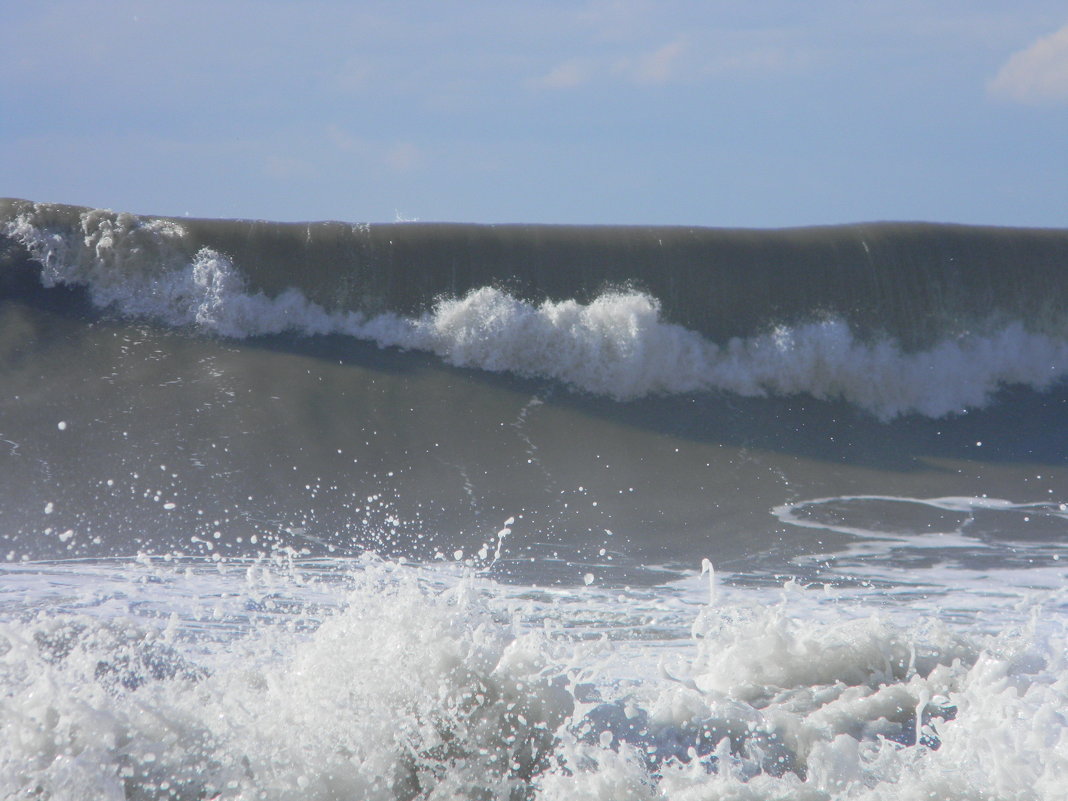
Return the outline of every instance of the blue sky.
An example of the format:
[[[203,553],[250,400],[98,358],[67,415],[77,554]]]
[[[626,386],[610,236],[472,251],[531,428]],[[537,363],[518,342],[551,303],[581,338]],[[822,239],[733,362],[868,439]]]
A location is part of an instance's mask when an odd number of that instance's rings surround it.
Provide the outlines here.
[[[1068,9],[1063,0],[881,2],[776,0],[616,2],[325,2],[319,1],[41,2],[9,4],[0,36],[0,194],[158,214],[298,220],[634,223],[762,227],[899,219],[1064,227],[1068,224]]]

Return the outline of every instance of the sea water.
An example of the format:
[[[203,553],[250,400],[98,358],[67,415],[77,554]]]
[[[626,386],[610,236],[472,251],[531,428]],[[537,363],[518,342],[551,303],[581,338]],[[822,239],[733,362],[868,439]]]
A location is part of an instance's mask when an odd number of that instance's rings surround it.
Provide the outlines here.
[[[1063,798],[1068,771],[1065,570],[1068,517],[1063,266],[1068,245],[1064,232],[925,226],[859,226],[779,232],[537,227],[292,225],[163,219],[4,200],[0,261],[0,788],[4,797],[66,799],[672,799]]]

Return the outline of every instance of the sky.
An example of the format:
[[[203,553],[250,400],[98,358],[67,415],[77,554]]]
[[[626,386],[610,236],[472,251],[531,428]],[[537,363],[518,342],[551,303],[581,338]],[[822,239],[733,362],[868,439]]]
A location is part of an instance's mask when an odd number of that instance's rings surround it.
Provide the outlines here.
[[[774,227],[879,220],[909,220],[1068,227],[1068,9],[1063,0],[808,0],[597,0],[593,1],[437,0],[433,2],[294,0],[38,1],[7,4],[0,36],[0,195],[149,214],[285,220],[524,222]]]

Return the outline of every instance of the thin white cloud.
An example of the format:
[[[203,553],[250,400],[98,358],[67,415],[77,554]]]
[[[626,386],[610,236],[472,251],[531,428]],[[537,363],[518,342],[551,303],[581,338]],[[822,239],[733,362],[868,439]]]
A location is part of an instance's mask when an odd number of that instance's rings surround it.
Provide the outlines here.
[[[333,77],[334,87],[341,92],[350,93],[361,93],[373,84],[374,70],[368,63],[354,59],[347,59]]]
[[[425,161],[425,153],[419,146],[407,140],[387,141],[366,139],[353,135],[337,124],[329,124],[325,130],[325,137],[338,152],[346,154],[360,161],[386,167],[395,172],[411,172],[422,166]]]
[[[774,45],[757,45],[750,48],[733,51],[725,51],[709,57],[704,65],[705,72],[710,75],[763,75],[801,70],[808,67],[812,60],[812,56],[804,50]]]
[[[593,84],[626,83],[648,87],[679,83],[698,83],[710,80],[737,79],[754,79],[784,73],[796,73],[810,68],[815,58],[813,51],[783,31],[771,29],[755,32],[739,32],[724,30],[685,33],[656,45],[648,43],[630,43],[626,49],[614,46],[599,54],[560,62],[547,72],[527,83],[532,88],[550,90],[572,89]]]
[[[543,75],[531,81],[530,86],[540,89],[569,89],[584,85],[596,80],[621,80],[641,85],[662,84],[676,79],[679,74],[679,61],[686,48],[685,42],[681,38],[660,47],[634,55],[612,60],[606,57],[599,59],[572,59],[559,64]]]
[[[424,157],[420,148],[411,142],[401,141],[390,145],[383,156],[384,163],[393,170],[400,172],[409,172],[418,168],[423,163]]]
[[[641,54],[634,62],[628,65],[627,73],[634,82],[641,84],[658,84],[665,83],[676,77],[680,59],[686,48],[686,43],[680,38],[652,51]]]
[[[1014,54],[1001,68],[987,87],[992,95],[1014,101],[1026,103],[1049,103],[1068,102],[1068,24],[1051,35],[1041,38],[1025,49]]]
[[[263,172],[272,178],[284,180],[309,178],[314,177],[315,170],[311,163],[305,159],[276,155],[268,155],[263,161]]]
[[[348,152],[365,149],[365,145],[363,141],[358,138],[353,136],[336,124],[329,124],[326,129],[326,135],[329,140],[339,151]]]
[[[593,72],[589,65],[573,60],[558,65],[545,74],[531,82],[532,87],[544,89],[568,89],[584,84],[591,79]]]

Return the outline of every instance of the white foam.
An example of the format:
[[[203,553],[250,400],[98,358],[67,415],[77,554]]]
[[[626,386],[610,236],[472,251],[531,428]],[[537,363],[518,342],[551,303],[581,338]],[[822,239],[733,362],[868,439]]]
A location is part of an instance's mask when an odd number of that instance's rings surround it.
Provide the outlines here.
[[[623,400],[654,394],[722,390],[748,396],[809,394],[820,399],[845,399],[886,420],[912,411],[934,417],[985,404],[1000,385],[1020,383],[1040,390],[1068,374],[1068,344],[1027,331],[1015,322],[990,335],[965,337],[922,352],[904,354],[894,342],[865,343],[856,339],[843,321],[830,321],[778,329],[771,334],[734,340],[721,347],[683,327],[661,321],[657,300],[636,292],[604,294],[586,306],[572,301],[528,304],[493,288],[482,288],[458,300],[442,301],[418,322],[408,341],[396,343],[436,352],[453,364],[557,379],[583,390]]]
[[[880,495],[844,495],[802,500],[774,507],[771,512],[782,522],[795,527],[831,531],[857,537],[856,552],[873,553],[888,542],[903,543],[912,548],[932,548],[942,550],[955,547],[982,549],[982,541],[967,534],[977,520],[987,513],[995,513],[1011,521],[1014,543],[1027,544],[1028,525],[1032,520],[1059,521],[1063,531],[1068,534],[1068,504],[1057,501],[1047,501],[1016,503],[1005,499],[986,497],[960,497],[920,498]],[[1046,548],[1059,548],[1060,539],[1050,543],[1048,531],[1035,538]],[[919,518],[920,530],[915,530],[916,521],[902,521],[901,515],[929,512]],[[873,510],[866,507],[872,504],[881,504]],[[938,515],[939,511],[955,513],[950,515]]]
[[[675,686],[659,687],[644,700],[654,735],[639,744],[668,750],[676,733],[705,727],[730,736],[705,752],[658,763],[658,782],[651,782],[642,769],[649,747],[612,750],[586,743],[572,746],[571,764],[584,764],[587,770],[552,774],[543,784],[546,799],[738,799],[1057,798],[1064,797],[1059,778],[1068,763],[1068,720],[1063,712],[1068,690],[1062,671],[1065,640],[1062,620],[1047,631],[1037,629],[991,638],[960,636],[931,619],[904,627],[873,617],[813,619],[797,596],[780,605],[711,608],[702,614],[696,656],[679,673]]]
[[[1044,801],[1063,797],[1061,778],[1068,767],[1068,645],[1062,620],[1020,612],[1018,622],[997,636],[952,629],[918,612],[897,623],[792,585],[778,592],[721,587],[715,605],[700,608],[688,637],[686,620],[667,653],[670,669],[619,676],[653,645],[639,629],[629,641],[590,641],[585,621],[612,622],[632,603],[586,587],[540,597],[535,588],[500,586],[453,568],[414,568],[371,559],[288,572],[274,562],[219,564],[188,559],[171,562],[143,558],[136,564],[81,562],[7,566],[0,601],[0,795],[49,799],[208,797],[248,800],[528,798],[549,800],[776,798],[793,801],[832,799],[1023,797]],[[674,597],[666,586],[656,590],[675,617]],[[649,626],[656,627],[657,598],[649,598]],[[707,576],[687,579],[707,592]]]
[[[247,291],[243,278],[227,256],[205,247],[193,252],[179,223],[97,211],[83,213],[80,233],[58,234],[30,212],[19,216],[4,229],[43,264],[42,280],[48,287],[62,283],[86,286],[94,302],[128,314],[235,338],[291,331],[306,334],[341,333],[387,346],[430,351],[453,365],[559,380],[577,389],[623,401],[658,394],[724,391],[749,396],[808,394],[819,399],[844,399],[885,420],[909,413],[938,417],[985,405],[998,388],[1016,383],[1043,390],[1068,375],[1068,342],[1026,330],[1022,323],[1012,322],[982,334],[970,334],[943,341],[926,351],[905,353],[894,340],[860,341],[843,321],[834,319],[790,327],[718,345],[691,330],[663,321],[657,299],[635,291],[607,292],[585,305],[572,300],[531,304],[490,286],[476,289],[461,298],[443,299],[420,317],[329,312],[293,288],[273,297]]]
[[[340,612],[329,614],[312,635],[290,630],[283,620],[256,629],[248,640],[232,640],[214,656],[210,673],[199,669],[181,655],[182,638],[175,616],[163,629],[144,628],[128,618],[104,619],[84,615],[42,616],[29,625],[0,620],[0,675],[5,691],[0,700],[0,795],[71,799],[167,798],[172,788],[181,797],[219,797],[243,799],[412,798],[423,788],[439,798],[506,797],[518,774],[533,771],[542,743],[572,711],[571,696],[542,673],[549,650],[538,633],[519,636],[497,624],[465,592],[429,593],[419,587],[414,575],[386,567],[361,584]]]

